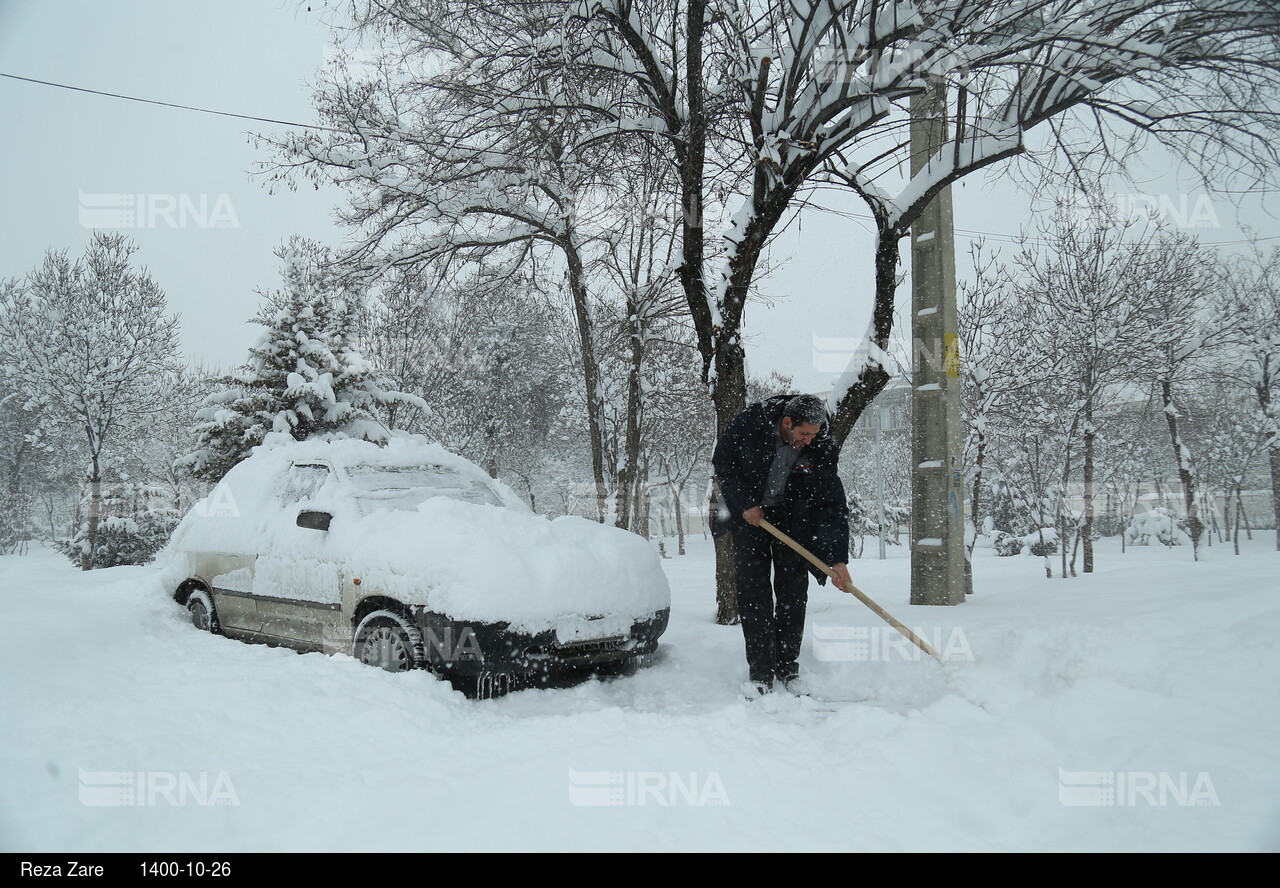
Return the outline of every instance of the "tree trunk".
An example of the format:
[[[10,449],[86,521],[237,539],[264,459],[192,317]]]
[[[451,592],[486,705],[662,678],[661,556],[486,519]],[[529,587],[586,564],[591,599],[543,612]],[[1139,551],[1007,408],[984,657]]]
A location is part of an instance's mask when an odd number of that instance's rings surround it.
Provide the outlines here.
[[[974,472],[970,502],[971,521],[974,527],[974,534],[969,546],[969,555],[971,559],[980,527],[979,512],[986,444],[986,434],[980,430],[976,432]],[[883,527],[880,531],[883,535]]]
[[[678,485],[674,483],[670,483],[672,496],[678,542],[678,555],[685,555],[685,531],[682,500],[681,492],[683,484]]]
[[[686,15],[685,77],[688,95],[684,118],[685,138],[675,146],[681,191],[681,263],[677,272],[694,327],[703,364],[703,378],[707,380],[714,360],[714,320],[707,297],[705,271],[704,188],[705,145],[707,127],[702,73],[707,0],[689,0]],[[678,109],[670,108],[668,112],[674,114]]]
[[[717,436],[722,435],[733,418],[744,409],[746,396],[744,353],[735,336],[734,341],[718,345],[715,356],[717,372],[712,391],[712,398],[717,418]],[[736,595],[732,535],[724,534],[716,539],[717,623],[726,625],[739,623]]]
[[[635,524],[640,529],[634,530],[647,540],[651,538],[651,497],[649,493],[649,470],[647,462],[638,470],[632,496],[635,507]]]
[[[1270,463],[1271,497],[1275,524],[1276,548],[1280,552],[1280,447],[1273,447],[1269,453]]]
[[[640,457],[642,409],[641,398],[642,370],[644,358],[644,344],[641,327],[643,322],[638,315],[639,309],[634,300],[628,300],[628,321],[629,361],[627,381],[627,412],[625,432],[623,463],[619,472],[617,485],[620,497],[617,508],[616,525],[623,529],[630,529],[632,525],[633,503],[637,494],[635,486],[639,477],[638,465]]]
[[[739,623],[740,617],[737,607],[735,586],[736,582],[732,535],[726,533],[714,538],[716,557],[717,610],[716,624],[732,625]]]
[[[1093,413],[1092,396],[1086,401],[1085,416],[1085,424],[1083,436],[1083,519],[1080,531],[1082,537],[1083,555],[1083,572],[1087,574],[1094,571],[1093,525],[1094,521],[1094,448],[1096,435],[1093,425]]]
[[[1074,575],[1074,570],[1068,575],[1068,557],[1067,552],[1069,529],[1072,523],[1069,507],[1069,502],[1067,494],[1071,467],[1070,448],[1068,443],[1058,501],[1058,544],[1060,555],[1062,574],[1064,579]]]
[[[1076,572],[1075,567],[1077,555],[1081,548],[1081,541],[1082,533],[1077,532],[1074,540],[1070,564],[1071,570],[1071,574],[1073,577],[1077,575]]]
[[[728,338],[712,312],[705,277],[704,178],[707,125],[703,76],[703,49],[707,20],[707,0],[689,0],[686,13],[685,67],[686,108],[668,108],[671,114],[683,117],[684,140],[675,148],[680,179],[682,221],[681,244],[681,264],[677,270],[694,328],[703,364],[703,378],[708,385],[716,417],[718,437],[745,406],[746,395],[744,362],[736,327]],[[724,535],[715,540],[717,624],[738,623],[731,537]]]
[[[44,507],[50,530],[50,538],[57,538],[56,520],[55,515],[56,503],[51,493],[45,493],[39,496]]]
[[[1198,550],[1202,530],[1202,526],[1198,513],[1196,499],[1196,479],[1190,463],[1190,454],[1180,436],[1180,432],[1174,409],[1171,381],[1166,377],[1160,380],[1161,392],[1164,411],[1169,429],[1180,480],[1183,486],[1183,497],[1189,533],[1193,547],[1193,560],[1198,560]]]
[[[1235,484],[1235,532],[1231,536],[1231,542],[1235,547],[1235,554],[1240,555],[1240,520],[1243,516],[1244,510],[1244,505],[1240,497],[1240,484]]]
[[[1129,510],[1128,514],[1126,514],[1126,501],[1122,499],[1120,507],[1122,556],[1127,552],[1127,530],[1134,516],[1136,516],[1136,511],[1140,488],[1140,484],[1134,484],[1134,494],[1133,503]]]
[[[594,348],[595,341],[589,307],[583,264],[571,238],[566,237],[564,247],[568,270],[568,282],[578,329],[587,409],[587,418],[592,462],[593,478],[596,490],[596,508],[597,520],[602,523],[606,520],[605,504],[608,490],[605,474],[603,438],[601,417],[602,403],[599,393],[599,370]]]
[[[1033,440],[1030,481],[1032,488],[1031,492],[1036,501],[1035,512],[1036,529],[1042,552],[1046,573],[1046,578],[1052,578],[1052,561],[1045,542],[1043,533],[1045,516],[1044,512],[1045,498],[1044,493],[1045,489],[1042,479],[1039,460],[1039,443]]]
[[[1058,544],[1061,564],[1062,578],[1068,578],[1068,564],[1067,545],[1069,533],[1068,529],[1071,523],[1065,492],[1064,490],[1059,496],[1058,521]]]
[[[1223,532],[1222,537],[1224,542],[1230,542],[1232,539],[1232,516],[1231,511],[1233,491],[1233,487],[1228,486],[1224,493],[1224,501],[1222,511]]]
[[[90,492],[87,522],[88,527],[85,543],[88,549],[81,552],[81,571],[87,571],[91,569],[93,564],[97,546],[98,531],[101,513],[101,478],[99,462],[95,456],[91,463],[90,475],[88,479]]]

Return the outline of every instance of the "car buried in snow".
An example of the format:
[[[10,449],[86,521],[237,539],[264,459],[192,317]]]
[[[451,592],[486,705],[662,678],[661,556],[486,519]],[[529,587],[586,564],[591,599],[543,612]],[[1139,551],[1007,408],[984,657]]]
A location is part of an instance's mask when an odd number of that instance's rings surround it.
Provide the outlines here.
[[[595,674],[624,674],[651,663],[669,619],[670,590],[658,556],[647,540],[626,531],[570,515],[550,520],[533,512],[514,491],[462,457],[417,438],[402,435],[383,445],[354,440],[292,442],[260,447],[233,468],[184,518],[160,558],[165,585],[197,628],[242,640],[330,654],[349,654],[361,662],[395,672],[425,667],[470,697],[493,697],[517,689]]]

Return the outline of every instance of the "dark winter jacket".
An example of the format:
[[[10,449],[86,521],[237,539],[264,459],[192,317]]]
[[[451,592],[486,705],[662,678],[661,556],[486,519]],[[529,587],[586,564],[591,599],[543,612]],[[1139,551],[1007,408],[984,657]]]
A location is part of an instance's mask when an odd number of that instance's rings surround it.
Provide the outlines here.
[[[719,489],[719,504],[711,513],[712,532],[716,536],[747,526],[742,512],[761,504],[770,468],[779,443],[779,424],[786,404],[794,395],[779,395],[749,406],[732,420],[717,444],[712,459],[714,475]],[[790,536],[827,564],[847,563],[849,542],[848,505],[843,485],[837,473],[839,450],[827,424],[823,424],[820,432],[810,444],[802,450],[789,476],[784,496],[789,516]],[[821,583],[827,577],[815,568],[810,568]]]

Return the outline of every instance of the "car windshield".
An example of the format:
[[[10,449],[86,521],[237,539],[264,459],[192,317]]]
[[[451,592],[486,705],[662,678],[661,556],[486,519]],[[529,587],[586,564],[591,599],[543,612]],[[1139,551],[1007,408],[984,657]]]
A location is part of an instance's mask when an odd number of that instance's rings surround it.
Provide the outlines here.
[[[350,480],[356,497],[366,512],[382,508],[413,511],[425,500],[434,497],[446,497],[473,504],[502,505],[502,501],[490,487],[447,468],[433,465],[387,466],[356,465],[348,467],[346,472]]]

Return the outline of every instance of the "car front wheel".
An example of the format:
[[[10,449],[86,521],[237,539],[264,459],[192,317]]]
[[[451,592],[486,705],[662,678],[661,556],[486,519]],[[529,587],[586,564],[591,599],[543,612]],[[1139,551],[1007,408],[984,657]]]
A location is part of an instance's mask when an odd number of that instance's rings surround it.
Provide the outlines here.
[[[187,600],[187,607],[192,623],[197,629],[215,634],[219,632],[219,624],[215,608],[207,592],[198,589],[190,593]]]
[[[362,620],[356,630],[353,655],[359,662],[393,672],[404,672],[418,667],[424,662],[424,648],[421,632],[401,616],[391,611],[382,610],[371,613]]]

